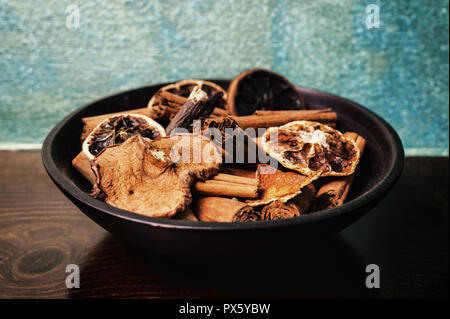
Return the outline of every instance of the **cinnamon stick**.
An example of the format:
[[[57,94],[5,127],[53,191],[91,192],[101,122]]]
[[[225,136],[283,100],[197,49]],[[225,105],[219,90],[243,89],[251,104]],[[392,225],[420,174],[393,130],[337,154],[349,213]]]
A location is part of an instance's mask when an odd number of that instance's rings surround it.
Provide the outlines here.
[[[177,104],[181,107],[187,100],[188,99],[184,97],[170,92],[168,91],[160,91],[156,93],[158,95],[165,100],[170,103]]]
[[[200,113],[204,112],[204,108],[208,97],[206,93],[200,89],[197,85],[192,91],[188,99],[169,124],[166,129],[166,134],[169,135],[177,128],[188,128],[192,123],[193,119],[195,119]]]
[[[318,190],[317,183],[313,182],[301,188],[301,193],[297,196],[285,203],[279,200],[273,202],[268,205],[264,206],[261,212],[261,218],[265,220],[279,219],[284,218],[290,218],[302,215],[309,213],[310,209]]]
[[[154,103],[151,107],[158,105],[162,105],[161,100],[164,99],[164,104],[167,104],[176,111],[170,114],[172,118],[182,107],[188,100],[188,99],[182,96],[172,93],[168,91],[163,91],[155,93],[157,97],[156,99],[157,103]],[[216,111],[214,106],[217,105],[223,96],[223,92],[218,91],[207,99],[206,104],[202,112],[197,115],[199,117],[209,117],[214,111],[218,115],[228,114],[226,110]]]
[[[222,197],[202,197],[197,200],[196,205],[196,213],[199,220],[205,222],[232,222],[253,221],[261,219],[258,212],[257,212],[251,207],[244,203],[234,199],[230,199]]]
[[[157,93],[155,94],[159,95],[159,97],[164,99],[167,103],[178,111],[188,99],[184,97],[167,91],[161,91]],[[228,111],[224,109],[218,108],[220,107],[214,107],[212,113],[213,114],[217,116],[226,116],[228,115]],[[211,101],[214,98],[213,104],[216,105],[223,95],[223,93],[219,91],[220,92],[216,92],[215,97],[214,96],[210,97]]]
[[[256,171],[255,171],[240,169],[232,167],[222,166],[221,171],[222,172],[224,173],[233,175],[238,176],[250,178],[255,178],[256,180]]]
[[[301,193],[296,197],[292,199],[292,202],[295,203],[299,211],[300,215],[303,215],[309,213],[310,211],[311,206],[316,196],[318,189],[317,181],[314,181],[301,189]]]
[[[221,91],[215,93],[207,99],[206,104],[202,112],[198,114],[197,118],[198,117],[208,118],[213,112],[215,110],[215,106],[218,105],[221,100],[223,96],[223,92],[219,92]]]
[[[288,201],[286,204],[281,201],[277,200],[263,207],[261,213],[261,219],[266,220],[274,220],[279,219],[290,218],[298,216],[301,214],[297,206],[292,201]]]
[[[213,180],[220,181],[222,181],[232,183],[243,184],[247,185],[256,186],[257,185],[257,181],[255,177],[252,178],[235,175],[234,174],[218,173],[217,175],[213,177]]]
[[[218,130],[221,135],[221,139],[214,138],[213,141],[219,148],[222,148],[222,154],[226,162],[234,161],[239,156],[238,160],[242,160],[245,163],[253,162],[255,161],[246,161],[249,157],[248,149],[249,143],[255,143],[239,126],[235,120],[228,116],[227,117],[209,118],[201,118],[201,131],[204,136],[209,137],[214,131],[210,129]],[[251,149],[257,151],[257,145]],[[234,157],[234,153],[236,153],[236,157]],[[232,133],[229,133],[231,129]]]
[[[265,115],[281,115],[302,116],[306,117],[311,116],[319,116],[317,117],[323,116],[324,113],[330,112],[334,113],[331,108],[324,108],[326,109],[304,110],[255,110],[253,114],[254,115],[262,116]],[[335,118],[331,117],[330,121],[334,121],[337,119],[337,115],[334,114]],[[328,118],[328,114],[327,117],[325,118]]]
[[[214,119],[204,119],[202,126],[202,132],[209,128],[216,128],[222,133],[222,145],[217,146],[222,147],[223,151],[224,161],[227,163],[238,163],[246,169],[252,169],[256,167],[255,163],[257,158],[256,158],[258,154],[265,154],[265,152],[257,141],[255,136],[251,136],[244,131],[231,116]],[[226,129],[232,129],[231,132]]]
[[[81,173],[79,174],[83,175],[93,186],[96,182],[96,177],[91,167],[91,164],[88,158],[85,154],[84,152],[80,152],[72,161],[72,165]]]
[[[216,129],[220,131],[221,135],[221,140],[219,141],[214,140],[218,147],[223,148],[227,145],[227,140],[234,137],[226,133],[226,129],[234,129],[238,128],[238,123],[230,117],[220,117],[216,118],[201,118],[201,130],[203,134],[207,136],[208,130],[212,129]]]
[[[233,183],[225,181],[219,180],[210,179],[203,182],[199,182],[195,183],[194,189],[197,193],[201,195],[212,196],[223,196],[230,197],[249,198],[254,199],[258,197],[258,187],[256,183],[252,185],[251,184]]]
[[[229,114],[227,110],[217,107],[216,106],[213,110],[212,115],[219,116],[228,116]]]
[[[260,111],[256,114],[245,116],[231,116],[243,130],[250,127],[255,128],[265,128],[282,125],[292,121],[303,120],[315,121],[325,123],[333,123],[337,121],[337,114],[330,109],[326,109],[322,110],[307,110],[285,111]],[[261,113],[262,112],[272,112],[270,113]]]
[[[182,220],[198,221],[198,219],[191,209],[188,206],[185,210],[176,214],[172,217],[173,219]]]
[[[312,211],[317,211],[324,210],[339,206],[343,204],[346,199],[355,176],[356,172],[348,176],[340,177],[332,179],[321,187],[317,193],[312,206]],[[349,132],[344,134],[344,136],[351,138],[355,141],[362,155],[366,142],[364,138],[360,136],[357,133]]]

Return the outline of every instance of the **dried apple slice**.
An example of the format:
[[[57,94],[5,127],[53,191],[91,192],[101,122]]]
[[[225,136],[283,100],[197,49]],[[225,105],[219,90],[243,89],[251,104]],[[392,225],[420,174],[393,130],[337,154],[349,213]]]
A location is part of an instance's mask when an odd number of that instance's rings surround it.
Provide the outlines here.
[[[285,167],[299,172],[304,175],[310,176],[318,173],[322,176],[345,176],[353,173],[359,161],[360,156],[360,152],[355,142],[351,139],[346,137],[340,132],[330,127],[317,122],[305,121],[294,121],[279,127],[272,127],[266,130],[261,140],[261,144],[264,150],[271,156],[276,159]]]
[[[88,136],[83,143],[82,150],[91,161],[93,159],[107,147],[121,144],[131,137],[138,134],[150,141],[166,135],[163,127],[155,121],[144,115],[124,113],[119,115],[115,115],[104,120],[97,125]]]
[[[124,143],[107,148],[94,159],[98,172],[98,183],[94,186],[94,190],[98,189],[98,193],[103,193],[107,204],[136,213],[152,217],[169,217],[186,208],[190,201],[189,185],[183,182],[173,170],[169,169],[171,163],[169,159],[155,149],[150,147],[140,136],[135,135]]]
[[[137,134],[122,144],[108,147],[93,160],[96,170],[96,184],[91,195],[97,198],[102,198],[107,204],[139,214],[154,217],[163,217],[168,218],[186,209],[192,199],[190,187],[197,179],[205,179],[217,174],[221,163],[221,157],[215,155],[214,146],[210,141],[200,136],[189,135],[166,137],[150,142],[141,136]],[[188,155],[179,162],[173,162],[172,150],[177,150]],[[194,152],[201,152],[203,161],[196,163]]]
[[[292,83],[282,75],[265,69],[251,69],[240,74],[231,82],[228,91],[228,110],[230,114],[239,115],[251,115],[257,110],[282,110],[305,109],[304,102],[300,94]]]

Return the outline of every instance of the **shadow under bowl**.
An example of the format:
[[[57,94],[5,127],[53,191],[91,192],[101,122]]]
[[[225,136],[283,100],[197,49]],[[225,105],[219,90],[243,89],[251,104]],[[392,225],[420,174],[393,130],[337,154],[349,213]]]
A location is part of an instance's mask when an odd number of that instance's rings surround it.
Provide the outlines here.
[[[337,128],[342,132],[353,131],[364,137],[367,143],[362,157],[347,201],[342,206],[328,210],[289,219],[266,221],[231,223],[197,222],[147,217],[113,207],[88,195],[91,185],[71,166],[71,161],[81,150],[80,136],[82,131],[82,118],[90,116],[133,109],[146,106],[149,98],[166,83],[132,90],[101,99],[74,111],[56,125],[46,138],[42,150],[42,158],[46,171],[57,186],[79,209],[98,224],[112,233],[134,244],[159,254],[180,257],[246,256],[267,254],[278,250],[282,247],[290,249],[289,243],[295,243],[295,249],[301,249],[301,243],[304,239],[309,241],[336,233],[350,225],[376,205],[391,189],[399,177],[403,168],[404,153],[401,141],[394,129],[385,121],[374,113],[360,105],[347,99],[327,93],[307,88],[298,88],[304,98],[306,105],[313,110],[331,106],[338,116]],[[228,80],[212,80],[225,88],[230,84]]]

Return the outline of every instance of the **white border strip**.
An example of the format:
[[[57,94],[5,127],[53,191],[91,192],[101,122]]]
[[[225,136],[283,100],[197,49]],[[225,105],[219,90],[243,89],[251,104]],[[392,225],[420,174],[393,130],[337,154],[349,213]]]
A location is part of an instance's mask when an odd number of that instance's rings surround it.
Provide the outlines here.
[[[437,148],[405,148],[405,156],[449,156],[449,150]],[[33,150],[39,150],[43,147],[41,143],[0,143],[0,151],[12,151]]]
[[[0,151],[13,151],[32,150],[39,150],[43,147],[41,143],[0,143]]]
[[[405,156],[449,156],[449,150],[442,149],[436,148],[406,148],[405,151]]]

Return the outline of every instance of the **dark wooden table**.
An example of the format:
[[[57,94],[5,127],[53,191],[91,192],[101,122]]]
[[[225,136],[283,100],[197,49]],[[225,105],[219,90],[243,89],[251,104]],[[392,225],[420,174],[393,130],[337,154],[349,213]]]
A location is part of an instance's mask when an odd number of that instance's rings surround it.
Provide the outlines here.
[[[85,216],[61,194],[48,177],[42,166],[39,152],[0,152],[0,298],[49,298],[116,297],[160,298],[257,297],[275,298],[324,297],[410,298],[448,298],[448,203],[448,158],[407,158],[404,174],[390,194],[371,212],[346,230],[322,243],[307,242],[313,253],[295,252],[277,259],[218,262],[208,261],[185,261],[154,255],[129,245],[112,236]],[[381,288],[368,290],[365,285],[365,266],[376,263],[380,268]],[[66,264],[77,264],[80,268],[80,289],[66,289]]]

